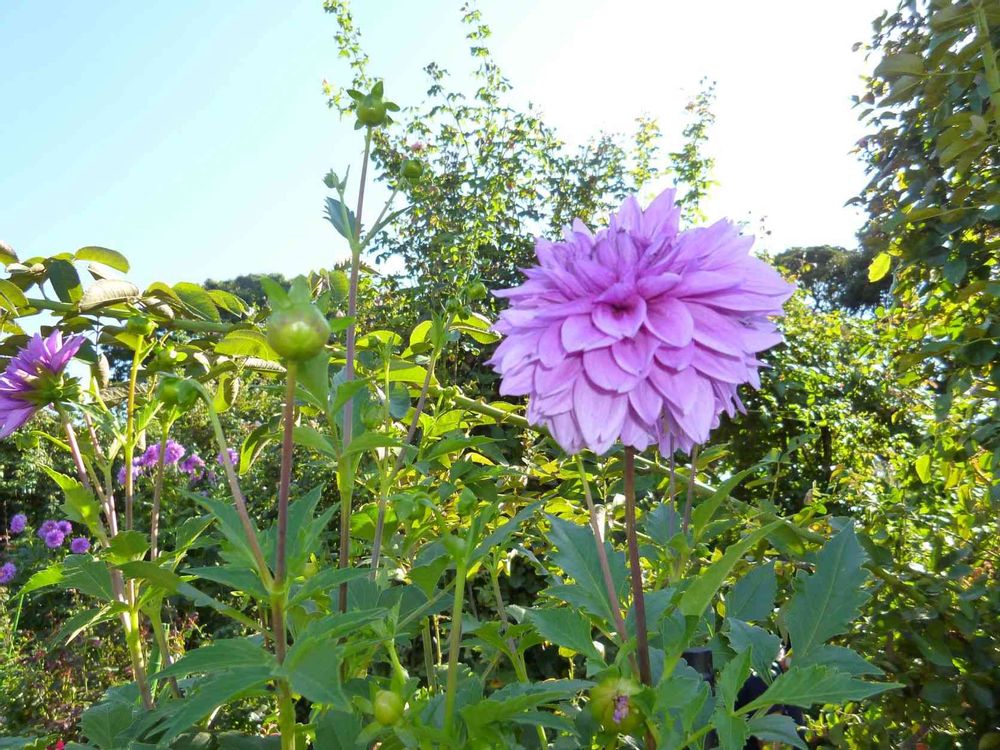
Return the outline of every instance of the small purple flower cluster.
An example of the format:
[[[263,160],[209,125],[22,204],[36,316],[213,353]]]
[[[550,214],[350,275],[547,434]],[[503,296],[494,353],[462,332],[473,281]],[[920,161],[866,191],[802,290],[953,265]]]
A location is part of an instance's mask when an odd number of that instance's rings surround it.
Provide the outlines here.
[[[61,548],[73,533],[73,526],[70,521],[49,519],[43,522],[37,530],[36,534],[48,548],[53,550]],[[24,513],[17,513],[11,519],[8,526],[9,531],[12,536],[18,536],[25,532],[28,526],[28,519]],[[76,536],[69,541],[70,551],[74,554],[86,554],[91,549],[91,542],[86,536]],[[0,586],[6,586],[13,580],[17,572],[17,568],[13,562],[9,561],[0,566]]]
[[[68,521],[45,520],[41,525],[36,533],[50,549],[56,549],[62,546],[66,537],[72,533],[72,524]]]
[[[0,568],[0,586],[6,586],[13,580],[17,572],[16,567],[12,562],[5,562]]]
[[[206,469],[206,461],[195,452],[189,452],[186,447],[171,439],[166,442],[164,453],[164,466],[175,466],[178,471],[188,476],[192,484],[204,481],[214,482],[216,478],[216,472]],[[147,473],[152,474],[159,461],[160,447],[159,443],[155,443],[147,448],[143,454],[133,460],[133,480]],[[230,447],[227,452],[234,465],[238,463],[239,453]],[[125,466],[118,471],[118,483],[125,484]],[[222,454],[218,455],[217,462],[222,465]]]

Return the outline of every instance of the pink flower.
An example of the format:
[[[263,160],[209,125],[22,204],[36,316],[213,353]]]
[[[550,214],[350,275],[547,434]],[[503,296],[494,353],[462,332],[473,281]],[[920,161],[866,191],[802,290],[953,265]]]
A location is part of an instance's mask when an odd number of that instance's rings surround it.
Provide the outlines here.
[[[494,328],[506,336],[489,363],[502,374],[501,395],[528,396],[528,420],[546,427],[562,448],[571,454],[585,448],[604,454],[616,440],[641,451],[655,442],[664,454],[705,442],[724,411],[731,416],[744,409],[736,389],[745,382],[759,388],[757,353],[783,341],[769,317],[783,315],[782,305],[794,289],[771,266],[749,254],[752,237],[743,237],[730,221],[678,232],[679,210],[674,204],[674,190],[667,190],[643,212],[634,197],[628,198],[606,228],[593,235],[579,220],[566,232],[564,242],[536,241],[537,266],[524,270],[527,280],[519,287],[494,293],[510,300],[510,307],[501,314]]]

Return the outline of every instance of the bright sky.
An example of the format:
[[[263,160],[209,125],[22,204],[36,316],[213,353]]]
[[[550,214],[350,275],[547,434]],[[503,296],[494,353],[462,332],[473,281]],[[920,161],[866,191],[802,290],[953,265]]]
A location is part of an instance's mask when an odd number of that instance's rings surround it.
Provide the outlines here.
[[[131,258],[135,282],[217,279],[250,272],[298,273],[343,259],[347,250],[322,215],[324,172],[358,162],[360,139],[327,106],[319,85],[324,77],[335,83],[346,75],[334,43],[335,22],[323,12],[321,0],[243,0],[239,3],[137,3],[131,0],[50,4],[31,0],[1,0],[0,7],[0,236],[23,256],[46,255],[94,244],[119,249]],[[568,142],[580,142],[601,129],[628,130],[643,111],[658,117],[667,136],[680,134],[684,103],[705,75],[718,81],[717,120],[709,141],[719,183],[706,207],[711,218],[727,215],[767,227],[767,248],[830,243],[851,246],[862,217],[842,205],[864,185],[863,168],[851,151],[862,132],[849,98],[860,90],[865,61],[850,46],[869,38],[870,23],[891,0],[844,0],[836,7],[800,0],[686,2],[660,0],[485,0],[480,6],[495,35],[489,43],[520,99],[533,101]],[[355,0],[355,11],[376,76],[385,77],[388,96],[403,105],[418,102],[426,87],[421,68],[431,60],[441,61],[460,81],[469,67],[457,0]]]

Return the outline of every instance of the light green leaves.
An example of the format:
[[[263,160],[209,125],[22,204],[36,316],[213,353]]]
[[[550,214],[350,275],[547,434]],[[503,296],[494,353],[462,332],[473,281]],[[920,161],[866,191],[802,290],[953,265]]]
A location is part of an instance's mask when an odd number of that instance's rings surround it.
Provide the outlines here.
[[[895,683],[876,683],[862,681],[830,667],[818,665],[803,667],[794,666],[787,672],[777,677],[765,693],[753,701],[741,707],[739,711],[745,713],[775,705],[792,705],[806,708],[818,704],[834,704],[860,700],[900,686]]]
[[[550,586],[547,593],[602,618],[609,624],[614,621],[597,553],[596,542],[590,529],[553,516],[548,516],[551,527],[548,538],[558,548],[551,556],[552,561],[576,583]],[[624,557],[621,552],[616,552],[605,542],[615,589],[620,596],[623,591],[626,581]]]
[[[603,658],[593,643],[591,623],[572,609],[561,608],[559,609],[535,609],[527,610],[526,617],[544,639],[556,645],[583,655],[588,658],[603,662]]]
[[[868,278],[869,282],[874,283],[882,279],[889,271],[891,267],[891,257],[888,253],[882,252],[877,255],[870,264],[868,271]]]

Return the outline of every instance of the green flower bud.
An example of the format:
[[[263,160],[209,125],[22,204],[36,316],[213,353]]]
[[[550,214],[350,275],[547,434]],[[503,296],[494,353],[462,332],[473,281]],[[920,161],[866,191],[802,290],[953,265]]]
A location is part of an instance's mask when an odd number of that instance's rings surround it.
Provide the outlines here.
[[[271,313],[267,323],[267,341],[274,351],[289,361],[298,362],[307,360],[318,354],[325,347],[330,334],[329,323],[317,307],[310,303],[295,303]]]

